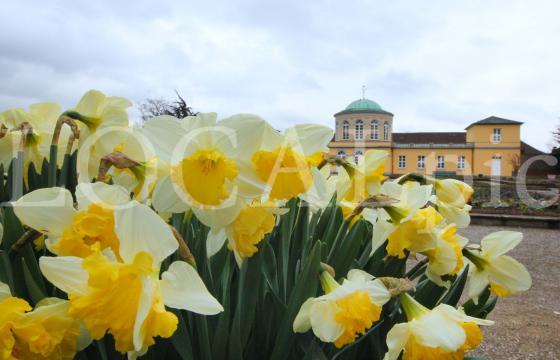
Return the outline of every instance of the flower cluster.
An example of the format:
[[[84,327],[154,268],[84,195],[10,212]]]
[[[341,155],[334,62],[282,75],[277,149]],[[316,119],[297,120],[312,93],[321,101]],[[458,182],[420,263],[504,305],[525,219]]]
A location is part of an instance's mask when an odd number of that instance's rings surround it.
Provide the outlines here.
[[[10,175],[10,184],[0,183],[0,197],[9,204],[0,215],[0,280],[0,359],[71,359],[80,351],[101,356],[107,343],[133,360],[163,343],[181,357],[251,357],[299,358],[302,352],[319,350],[309,345],[291,346],[300,333],[311,331],[320,342],[333,343],[326,355],[357,345],[386,359],[460,358],[483,340],[479,325],[492,325],[485,318],[496,298],[523,292],[531,286],[531,278],[524,266],[505,254],[521,242],[521,233],[501,231],[487,236],[476,246],[459,233],[469,225],[471,186],[458,180],[410,174],[391,180],[385,173],[387,152],[371,149],[355,164],[329,155],[328,146],[334,131],[322,125],[297,125],[280,132],[259,116],[240,114],[219,120],[214,112],[180,119],[163,114],[134,127],[128,121],[129,100],[89,90],[74,108],[63,112],[56,103],[33,104],[28,111],[14,109],[0,113],[0,170]],[[467,277],[469,302],[456,308]],[[364,336],[379,339],[366,345],[358,344]],[[89,345],[96,339],[103,347]]]

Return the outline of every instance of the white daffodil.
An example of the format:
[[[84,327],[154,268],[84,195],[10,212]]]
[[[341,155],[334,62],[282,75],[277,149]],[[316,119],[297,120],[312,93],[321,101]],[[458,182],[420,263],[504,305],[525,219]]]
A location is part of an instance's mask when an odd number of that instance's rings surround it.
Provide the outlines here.
[[[402,360],[447,359],[463,359],[465,351],[475,348],[482,341],[483,335],[478,325],[493,325],[492,321],[480,319],[468,316],[461,311],[442,303],[432,310],[427,309],[407,294],[400,295],[402,305],[408,318],[408,322],[396,324],[387,335],[387,340],[388,351],[383,360],[397,360],[402,352]]]
[[[43,159],[49,159],[50,147],[57,120],[61,113],[60,105],[54,103],[38,103],[30,106],[28,112],[21,109],[11,109],[0,113],[0,127],[4,126],[6,128],[4,136],[0,136],[0,162],[7,168],[10,162],[16,155],[18,149],[18,145],[21,141],[22,131],[9,131],[15,129],[19,129],[26,123],[29,129],[24,142],[23,152],[24,160],[24,175],[27,176],[27,170],[30,164],[33,164],[37,172],[41,174]],[[60,141],[66,145],[71,131],[66,127],[62,127],[60,135]],[[59,167],[62,163],[63,157],[66,150],[66,146],[59,146],[57,160]]]
[[[50,251],[56,254],[83,257],[89,256],[97,249],[110,248],[119,257],[119,241],[115,231],[114,212],[116,208],[125,204],[131,200],[128,191],[121,187],[102,183],[82,183],[76,187],[77,209],[74,208],[72,194],[64,188],[49,188],[39,189],[25,195],[14,203],[14,211],[22,223],[48,236],[46,244]]]
[[[421,253],[428,257],[428,264],[426,270],[426,274],[430,280],[440,286],[449,286],[449,282],[440,278],[445,275],[457,275],[464,267],[464,262],[462,252],[463,247],[467,244],[468,240],[457,233],[457,227],[453,224],[445,226],[438,226],[436,233],[436,240],[435,247]],[[443,221],[440,225],[446,225]]]
[[[208,291],[195,269],[190,265],[181,261],[174,262],[160,275],[161,262],[177,250],[178,244],[170,228],[158,215],[145,205],[132,201],[129,205],[115,210],[115,232],[119,241],[119,251],[122,262],[116,261],[110,250],[94,253],[85,259],[70,256],[48,257],[42,256],[39,263],[42,273],[54,285],[68,294],[70,305],[69,313],[83,321],[94,339],[101,339],[107,331],[114,336],[116,349],[122,353],[128,353],[130,358],[135,358],[145,353],[156,337],[169,338],[177,328],[178,319],[174,314],[166,310],[164,306],[191,311],[201,314],[210,315],[223,311],[222,307]]]
[[[214,221],[209,217],[217,215],[212,212],[199,213],[199,220],[210,225],[207,241],[207,253],[209,257],[213,255],[221,249],[227,239],[228,242],[228,248],[233,251],[237,263],[240,267],[245,258],[253,256],[258,250],[257,246],[273,229],[276,224],[276,215],[285,214],[287,210],[280,207],[280,205],[273,202],[261,203],[263,202],[253,201],[241,205],[234,219],[225,225],[226,221],[222,220]]]
[[[275,131],[262,119],[253,115],[238,115],[216,122],[216,113],[185,117],[181,120],[168,116],[160,116],[149,120],[144,124],[143,131],[145,135],[152,142],[159,160],[170,164],[170,175],[160,180],[156,186],[152,198],[153,204],[157,211],[181,213],[190,207],[198,209],[213,209],[233,206],[237,197],[253,199],[262,194],[264,183],[246,169],[252,157]]]
[[[331,176],[331,170],[329,165],[322,167],[320,170],[316,168],[312,168],[311,171],[313,175],[313,183],[307,192],[299,195],[300,199],[304,200],[310,208],[312,212],[325,209],[331,202],[332,198],[336,193],[337,179],[337,175]]]
[[[243,170],[266,183],[266,198],[272,200],[288,200],[306,192],[312,187],[314,177],[313,168],[318,166],[323,160],[324,155],[328,150],[328,144],[332,138],[333,132],[330,128],[318,125],[297,125],[286,130],[283,134],[276,132],[268,133],[259,150],[252,156],[251,161]]]
[[[317,298],[310,298],[305,301],[295,319],[293,325],[294,332],[299,333],[308,332],[311,328],[314,334],[324,342],[332,342],[338,347],[354,342],[359,335],[363,335],[380,317],[382,307],[392,296],[380,280],[376,279],[371,275],[363,271],[355,269],[349,271],[348,275],[341,285],[336,282],[329,273],[323,272],[321,276],[321,282],[326,294]]]
[[[520,263],[511,257],[505,254],[516,247],[522,240],[523,236],[521,232],[507,231],[498,231],[485,236],[481,241],[479,250],[468,249],[464,254],[473,264],[470,269],[470,275],[468,295],[476,301],[481,293],[489,286],[491,291],[500,297],[516,294],[527,290],[531,287],[532,283],[531,277],[525,266]]]
[[[438,207],[438,211],[448,220],[448,222],[456,224],[457,227],[464,228],[468,226],[470,222],[470,215],[469,213],[472,207],[468,204],[474,192],[473,188],[464,182],[454,179],[438,179],[434,181],[435,197],[435,203]]]
[[[372,253],[389,238],[387,249],[390,255],[405,258],[404,250],[407,249],[414,252],[424,251],[434,247],[434,241],[431,230],[441,221],[441,216],[432,208],[422,209],[430,199],[432,189],[432,185],[421,185],[415,182],[407,182],[401,185],[396,182],[385,182],[381,187],[381,193],[397,200],[397,202],[378,210],[372,238]]]

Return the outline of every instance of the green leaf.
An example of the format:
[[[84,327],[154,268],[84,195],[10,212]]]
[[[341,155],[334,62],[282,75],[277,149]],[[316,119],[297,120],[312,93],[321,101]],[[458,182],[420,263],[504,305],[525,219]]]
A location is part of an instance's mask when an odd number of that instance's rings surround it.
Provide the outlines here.
[[[37,304],[41,300],[46,297],[46,291],[42,290],[40,286],[36,282],[29,269],[25,260],[26,259],[22,259],[22,265],[23,273],[28,294],[29,294],[33,304]]]
[[[440,303],[447,304],[455,307],[459,301],[463,292],[468,276],[469,265],[467,265],[463,271],[455,280],[445,295],[441,300]]]
[[[309,257],[295,285],[294,289],[288,302],[288,307],[280,324],[277,337],[275,343],[272,354],[269,355],[272,360],[288,359],[295,336],[292,329],[293,322],[303,302],[308,298],[316,295],[320,265],[321,242],[317,242],[313,248]]]
[[[191,338],[187,328],[183,317],[181,311],[174,309],[167,309],[176,315],[178,319],[178,324],[177,329],[171,338],[171,342],[174,348],[183,360],[189,360],[194,359]]]
[[[430,309],[434,308],[447,289],[444,287],[440,287],[430,280],[427,279],[418,284],[415,294],[414,292],[414,299],[423,305]]]

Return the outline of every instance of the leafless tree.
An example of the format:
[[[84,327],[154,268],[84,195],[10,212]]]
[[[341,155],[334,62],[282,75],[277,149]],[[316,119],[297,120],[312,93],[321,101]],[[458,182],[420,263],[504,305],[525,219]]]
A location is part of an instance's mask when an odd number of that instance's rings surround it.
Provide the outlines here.
[[[142,119],[144,121],[155,116],[164,115],[170,115],[179,118],[183,118],[187,116],[193,116],[199,113],[193,111],[191,107],[186,102],[182,96],[175,90],[177,98],[173,102],[163,98],[158,98],[146,99],[139,107]]]

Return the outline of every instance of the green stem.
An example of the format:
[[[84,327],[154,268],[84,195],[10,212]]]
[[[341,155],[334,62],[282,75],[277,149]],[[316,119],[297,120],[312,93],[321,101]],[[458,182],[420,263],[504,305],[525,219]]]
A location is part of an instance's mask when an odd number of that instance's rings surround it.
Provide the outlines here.
[[[56,144],[52,144],[50,148],[49,166],[48,169],[48,187],[55,187],[57,184],[57,159],[58,147]]]

